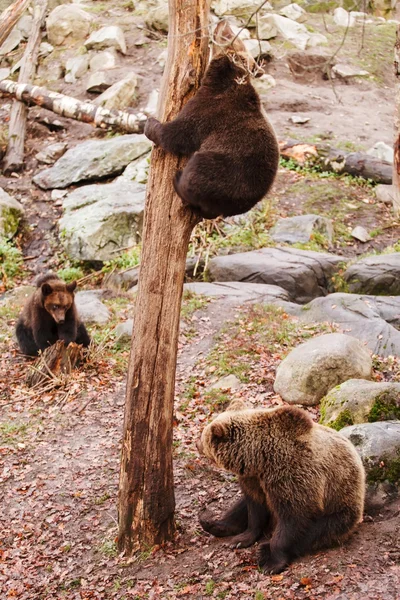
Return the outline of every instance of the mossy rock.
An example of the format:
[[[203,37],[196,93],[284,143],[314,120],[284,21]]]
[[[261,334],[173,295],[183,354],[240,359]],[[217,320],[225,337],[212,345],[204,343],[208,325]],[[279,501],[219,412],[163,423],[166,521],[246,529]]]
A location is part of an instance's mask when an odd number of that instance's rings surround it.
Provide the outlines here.
[[[1,188],[0,189],[0,237],[3,237],[7,239],[11,239],[16,234],[20,220],[23,216],[24,210],[21,204]]]
[[[359,379],[351,379],[335,387],[321,400],[321,414],[320,423],[338,430],[347,425],[396,419],[400,419],[400,383],[384,382],[375,382]]]

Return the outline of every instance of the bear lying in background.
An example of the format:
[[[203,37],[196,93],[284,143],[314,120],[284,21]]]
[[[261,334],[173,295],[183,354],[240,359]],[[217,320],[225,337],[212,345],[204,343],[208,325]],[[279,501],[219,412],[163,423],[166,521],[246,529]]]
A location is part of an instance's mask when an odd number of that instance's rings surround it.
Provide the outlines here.
[[[83,323],[79,319],[74,300],[74,291],[76,287],[76,281],[67,284],[54,274],[50,273],[39,278],[36,283],[37,289],[27,301],[16,325],[16,335],[19,346],[23,354],[31,356],[37,355],[39,350],[43,350],[58,340],[63,340],[67,346],[72,341],[87,347],[90,343],[90,338]]]
[[[279,161],[279,149],[273,128],[263,112],[258,95],[250,81],[250,70],[259,69],[238,37],[234,42],[221,50],[221,44],[214,45],[214,55],[195,97],[190,99],[173,121],[162,124],[155,118],[149,118],[146,123],[144,133],[152,141],[166,151],[176,155],[191,156],[184,170],[176,172],[174,180],[175,190],[185,204],[201,217],[212,219],[220,215],[229,216],[246,212],[265,196],[274,181]],[[225,43],[234,37],[227,23],[221,21],[214,34],[216,41]]]
[[[220,467],[238,475],[243,497],[218,520],[200,515],[200,523],[206,531],[218,537],[235,535],[232,541],[234,547],[248,547],[272,530],[272,536],[259,545],[258,564],[266,573],[279,573],[287,567],[292,560],[311,551],[343,541],[362,519],[365,489],[365,474],[361,460],[352,444],[338,432],[313,422],[308,413],[298,408],[286,406],[270,409],[247,409],[243,403],[237,401],[205,428],[198,443],[198,450]]]

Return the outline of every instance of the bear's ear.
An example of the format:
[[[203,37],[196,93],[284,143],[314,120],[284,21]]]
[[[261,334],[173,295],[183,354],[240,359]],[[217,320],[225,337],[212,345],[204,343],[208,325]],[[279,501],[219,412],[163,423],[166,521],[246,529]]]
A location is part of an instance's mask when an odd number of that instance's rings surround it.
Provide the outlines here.
[[[211,424],[212,437],[218,441],[222,440],[223,439],[227,436],[228,432],[228,428],[227,424],[221,421],[217,421]]]
[[[47,283],[43,283],[41,287],[41,289],[43,296],[49,296],[52,292],[53,291],[51,285]]]
[[[280,425],[287,431],[290,430],[297,436],[303,435],[311,430],[313,426],[313,422],[310,415],[305,410],[292,406],[283,406],[276,411],[279,416]]]
[[[76,281],[72,281],[72,282],[66,285],[66,288],[69,293],[73,293],[77,286],[77,282]]]

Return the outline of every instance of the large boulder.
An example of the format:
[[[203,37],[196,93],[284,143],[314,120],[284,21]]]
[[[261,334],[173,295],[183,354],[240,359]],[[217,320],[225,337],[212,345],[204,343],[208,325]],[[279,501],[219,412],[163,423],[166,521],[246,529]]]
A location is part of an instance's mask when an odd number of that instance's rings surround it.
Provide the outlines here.
[[[66,43],[70,44],[85,39],[89,32],[91,24],[93,20],[92,16],[75,4],[62,4],[53,9],[50,13],[46,21],[47,34],[48,40],[51,44],[59,46]]]
[[[289,41],[294,45],[301,50],[305,50],[305,49],[310,38],[310,34],[305,26],[291,19],[275,14],[260,16],[259,21],[258,31],[260,39],[270,39],[277,36]]]
[[[105,26],[91,34],[84,44],[88,50],[89,49],[100,50],[110,48],[114,48],[123,54],[126,54],[127,48],[124,34],[121,28],[117,26]]]
[[[358,293],[378,295],[400,295],[400,253],[394,253],[367,257],[358,261],[347,269],[344,274],[344,278],[347,283],[351,293]]]
[[[85,323],[94,323],[103,325],[109,321],[111,317],[110,310],[101,302],[100,298],[102,294],[102,291],[92,290],[83,290],[85,291],[80,291],[75,294],[75,303],[81,320]]]
[[[211,6],[212,9],[217,16],[222,17],[234,16],[242,23],[247,22],[248,20],[254,12],[256,7],[253,0],[213,0]],[[268,1],[260,10],[258,14],[260,15],[273,9],[271,5]],[[256,17],[254,16],[251,24],[255,25],[256,21]]]
[[[146,15],[145,20],[146,25],[151,29],[168,33],[169,23],[169,9],[167,0],[162,2],[159,2],[158,6],[154,7],[147,11]]]
[[[397,496],[400,488],[400,420],[360,424],[346,427],[340,430],[341,434],[348,438],[356,448],[362,459],[367,474],[367,508],[378,508],[389,502]]]
[[[23,217],[24,210],[21,204],[1,188],[0,189],[0,236],[10,240],[14,236],[17,231],[20,219]]]
[[[301,303],[305,303],[316,297],[326,295],[331,286],[331,281],[333,276],[343,262],[343,258],[331,254],[287,248],[263,248],[263,249],[242,253],[216,257],[209,262],[209,276],[212,281],[243,281],[255,283],[265,283],[279,286],[288,291],[291,300]]]
[[[372,360],[369,352],[361,342],[349,336],[339,333],[333,333],[316,337],[298,346],[282,361],[277,369],[274,390],[286,401],[292,404],[300,404],[308,406],[316,405],[332,388],[345,381],[352,378],[370,379],[372,371]]]
[[[307,214],[285,218],[279,218],[277,222],[270,232],[271,236],[274,241],[293,244],[296,243],[307,243],[312,239],[315,233],[322,235],[330,242],[332,242],[333,234],[333,228],[332,221],[325,217],[314,214]]]
[[[131,134],[118,136],[107,140],[90,140],[70,149],[56,162],[54,166],[35,175],[33,179],[34,183],[43,189],[64,188],[74,183],[96,179],[121,173],[124,168],[131,162],[149,151],[152,143],[143,135]]]
[[[120,249],[134,245],[137,241],[142,228],[145,194],[145,186],[119,177],[116,181],[108,184],[100,184],[81,187],[75,190],[65,198],[63,206],[65,212],[59,222],[60,236],[63,245],[69,257],[76,260],[99,261],[104,261],[116,258]]]
[[[291,314],[298,317],[303,321],[309,323],[327,322],[339,324],[345,333],[365,342],[372,352],[383,356],[400,355],[400,304],[400,297],[380,297],[341,293],[335,293],[323,298],[317,298],[308,304],[301,307],[292,304],[284,309]]]
[[[289,301],[289,295],[285,290],[278,286],[265,284],[258,284],[242,282],[216,283],[198,282],[184,284],[184,289],[208,297],[230,297],[242,301],[254,301],[266,303],[282,302]]]
[[[387,420],[400,418],[400,383],[390,382],[377,382],[358,379],[351,379],[330,390],[321,403],[321,423],[338,430],[346,425]]]
[[[110,86],[110,87],[94,100],[94,104],[110,109],[117,109],[122,110],[133,105],[136,96],[137,78],[136,74],[130,73],[126,77]]]

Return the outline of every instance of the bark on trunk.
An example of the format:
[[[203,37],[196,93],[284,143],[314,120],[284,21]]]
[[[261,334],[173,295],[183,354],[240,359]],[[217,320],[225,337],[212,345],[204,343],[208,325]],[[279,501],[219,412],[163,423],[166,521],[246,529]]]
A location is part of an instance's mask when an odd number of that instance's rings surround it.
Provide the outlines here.
[[[131,133],[142,133],[147,117],[144,113],[134,113],[128,110],[122,111],[115,109],[108,109],[96,106],[90,102],[83,102],[71,97],[36,86],[31,85],[24,83],[16,83],[10,80],[4,80],[0,82],[0,94],[9,95],[14,97],[28,105],[35,104],[64,117],[70,118],[87,123],[103,128],[110,127]]]
[[[13,171],[18,171],[23,167],[27,109],[25,105],[18,101],[14,101],[13,106],[11,111],[7,151],[3,163],[3,172],[7,174]],[[47,0],[37,0],[34,7],[32,27],[22,61],[18,81],[31,82],[35,73],[39,47],[41,39],[41,29],[45,18],[47,7]]]
[[[45,349],[40,356],[30,368],[26,380],[28,387],[36,387],[45,386],[56,381],[60,376],[69,374],[75,367],[82,358],[82,346],[72,342],[66,347],[63,340],[58,340],[55,344]]]
[[[0,47],[8,36],[14,26],[30,3],[31,0],[16,0],[2,12],[0,16]]]
[[[288,159],[291,159],[300,164],[316,165],[327,171],[338,173],[345,173],[371,180],[377,183],[391,184],[392,180],[392,172],[393,168],[391,163],[383,161],[373,156],[360,152],[347,153],[335,148],[331,148],[326,145],[318,145],[304,143],[294,140],[287,140],[280,143],[281,156]]]
[[[393,208],[396,215],[400,215],[400,26],[398,26],[396,34],[396,39],[394,53],[394,62],[396,82],[395,95],[395,105],[394,128],[395,135],[394,146],[393,180]]]
[[[162,543],[172,538],[174,531],[174,510],[175,506],[172,463],[172,431],[176,360],[181,301],[187,249],[191,232],[198,219],[184,207],[172,187],[173,175],[184,162],[174,156],[165,154],[160,148],[153,148],[150,173],[147,189],[139,286],[135,312],[135,325],[129,365],[120,476],[118,545],[120,550],[130,554],[138,549]],[[169,0],[169,16],[168,57],[162,84],[159,116],[162,121],[171,120],[198,88],[207,63],[209,0],[198,0],[188,3],[183,0]]]

